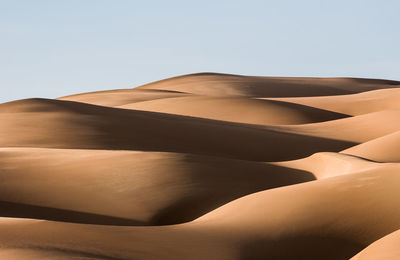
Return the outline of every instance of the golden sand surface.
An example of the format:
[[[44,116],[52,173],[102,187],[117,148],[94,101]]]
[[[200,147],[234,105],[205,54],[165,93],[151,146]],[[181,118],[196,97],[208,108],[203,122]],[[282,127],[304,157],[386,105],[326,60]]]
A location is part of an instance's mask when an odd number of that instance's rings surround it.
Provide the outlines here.
[[[54,99],[31,98],[0,104],[0,259],[13,260],[188,260],[245,260],[249,259],[318,260],[400,260],[400,124],[400,82],[387,80],[350,78],[294,78],[249,76],[208,73],[199,73],[170,78],[130,89],[121,89],[78,94]]]

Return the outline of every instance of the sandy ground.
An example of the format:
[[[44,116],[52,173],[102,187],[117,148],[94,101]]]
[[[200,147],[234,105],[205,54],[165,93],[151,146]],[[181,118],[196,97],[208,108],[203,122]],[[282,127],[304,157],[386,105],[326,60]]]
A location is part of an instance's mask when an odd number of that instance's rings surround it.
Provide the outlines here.
[[[400,143],[400,82],[374,79],[338,78],[277,78],[205,73],[199,73],[172,78],[133,88],[79,94],[53,99],[26,99],[0,104],[0,259],[19,260],[43,259],[106,260],[212,259],[231,260],[263,259],[330,260],[391,260],[400,259]]]

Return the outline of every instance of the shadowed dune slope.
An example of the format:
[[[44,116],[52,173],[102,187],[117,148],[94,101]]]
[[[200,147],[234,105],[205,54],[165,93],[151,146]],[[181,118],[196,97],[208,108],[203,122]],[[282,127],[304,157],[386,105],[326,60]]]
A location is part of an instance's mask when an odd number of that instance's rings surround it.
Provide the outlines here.
[[[390,88],[388,89],[382,89],[369,91],[361,93],[347,95],[329,96],[308,97],[280,98],[268,99],[271,100],[277,100],[299,104],[327,110],[350,115],[359,115],[385,110],[396,109],[400,109],[400,88]]]
[[[153,100],[150,101],[128,104],[118,107],[123,108],[175,114],[189,116],[219,120],[253,124],[285,125],[292,124],[302,124],[332,120],[347,117],[346,115],[309,107],[295,104],[277,101],[250,99],[246,98],[230,97],[189,96],[183,97]]]
[[[0,146],[7,147],[27,146],[33,147],[99,149],[138,150],[163,151],[215,155],[241,159],[260,161],[270,161],[289,160],[303,157],[319,151],[340,151],[355,144],[351,142],[334,140],[322,138],[275,131],[256,126],[174,115],[142,111],[111,108],[67,101],[40,99],[32,99],[0,104]],[[292,149],[293,146],[304,147],[304,149]]]
[[[350,260],[377,260],[375,259],[384,260],[391,260],[400,259],[400,230],[392,233],[384,237],[373,243]]]
[[[82,225],[28,220],[0,221],[0,243],[3,248],[23,249],[27,247],[34,250],[38,248],[57,253],[62,256],[65,252],[78,255],[95,255],[108,259],[258,259],[262,256],[272,259],[349,259],[375,240],[400,228],[400,208],[391,206],[400,202],[399,189],[400,178],[398,165],[389,165],[385,168],[373,169],[347,175],[255,193],[236,200],[221,207],[192,222],[179,225],[159,227],[110,227],[90,225]]]
[[[395,81],[371,79],[349,78],[315,78],[265,77],[247,76],[213,73],[199,73],[170,78],[138,87],[138,89],[153,89],[177,91],[200,95],[221,96],[229,96],[266,97],[292,97],[341,95],[346,94],[357,93],[371,90],[387,88],[394,88],[399,86],[400,82]]]
[[[0,216],[33,217],[58,220],[93,223],[135,225],[178,223],[191,220],[225,203],[244,195],[262,190],[313,180],[314,176],[309,172],[261,163],[187,154],[146,152],[28,148],[0,148],[0,188]],[[34,206],[59,209],[51,213],[49,208],[45,214],[38,216],[36,212],[45,210],[32,208]],[[76,215],[67,216],[68,211],[87,214],[80,217]]]
[[[400,131],[378,138],[372,140],[350,148],[343,151],[341,153],[358,156],[364,158],[375,161],[380,162],[400,162],[400,156],[399,152],[400,142]]]
[[[170,91],[157,90],[123,89],[118,90],[114,90],[94,92],[79,94],[57,98],[60,100],[66,100],[86,103],[105,106],[119,106],[127,104],[131,104],[135,102],[140,102],[150,100],[162,99],[166,98],[186,96],[188,94],[178,92]]]

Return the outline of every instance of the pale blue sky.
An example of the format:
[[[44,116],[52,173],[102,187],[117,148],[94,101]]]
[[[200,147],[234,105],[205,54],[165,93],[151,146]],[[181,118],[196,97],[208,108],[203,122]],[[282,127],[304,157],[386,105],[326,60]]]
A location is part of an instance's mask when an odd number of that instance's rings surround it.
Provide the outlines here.
[[[210,71],[252,75],[297,76],[345,76],[383,78],[400,80],[400,0],[349,0],[321,1],[293,0],[260,1],[208,0],[196,1],[104,0],[0,0],[0,102],[29,97],[56,97],[75,93],[106,89],[127,88],[172,76],[195,72]]]

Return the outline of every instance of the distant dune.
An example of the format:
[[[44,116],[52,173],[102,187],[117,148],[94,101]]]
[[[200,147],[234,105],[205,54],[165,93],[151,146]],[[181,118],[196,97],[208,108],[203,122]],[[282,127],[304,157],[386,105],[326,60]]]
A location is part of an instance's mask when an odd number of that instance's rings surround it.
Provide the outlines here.
[[[123,89],[77,94],[55,99],[32,98],[0,104],[0,259],[15,260],[51,259],[108,260],[174,260],[187,259],[245,260],[249,259],[318,260],[400,260],[400,120],[400,82],[376,79],[340,78],[296,78],[247,76],[211,73],[199,73],[170,78],[130,89]]]
[[[398,101],[400,97],[400,89],[396,88],[391,88],[387,89],[381,89],[358,93],[356,94],[329,96],[308,97],[292,98],[264,98],[267,100],[276,100],[309,106],[322,109],[350,115],[358,115],[381,111],[383,110],[400,109],[400,104]]]

